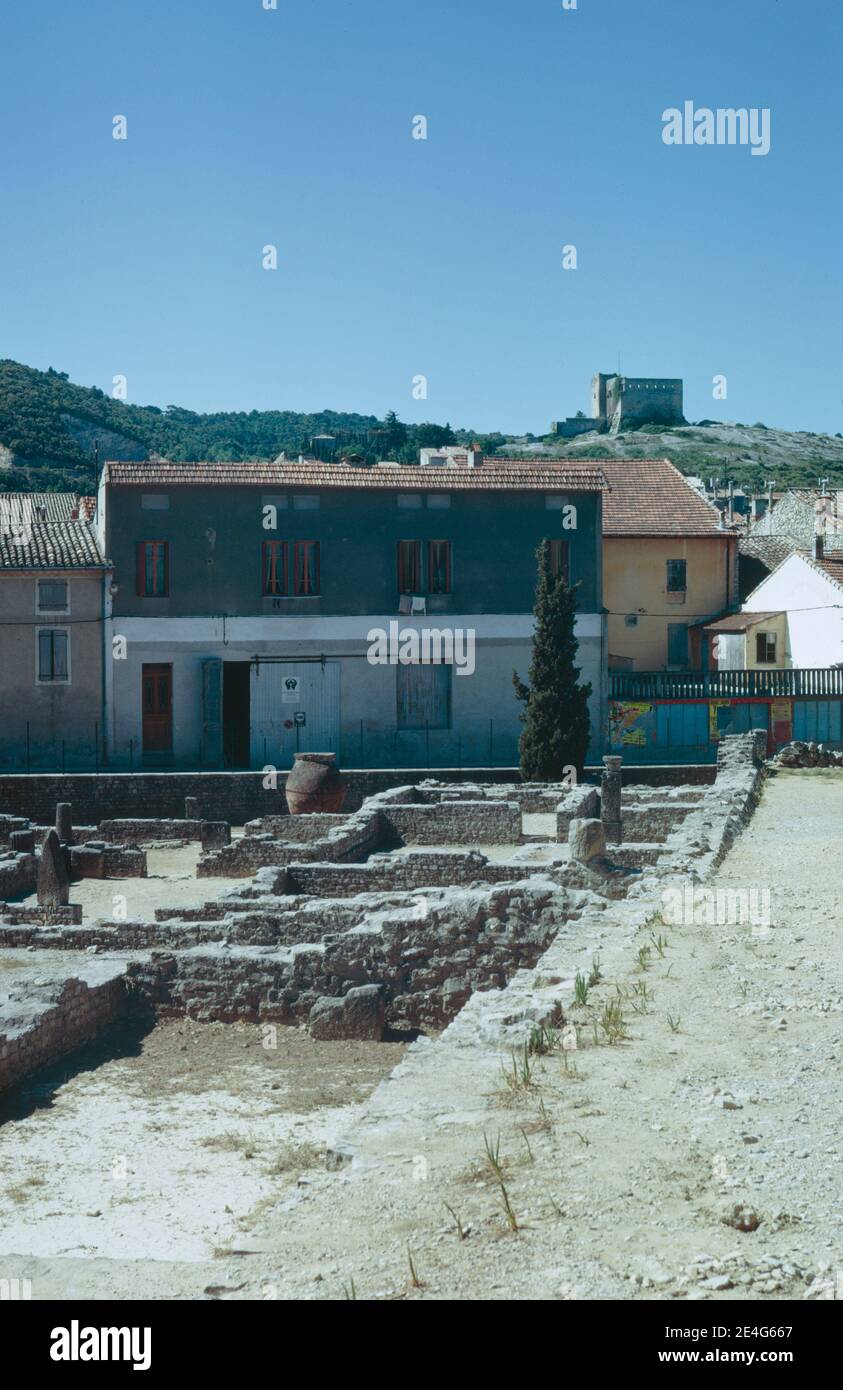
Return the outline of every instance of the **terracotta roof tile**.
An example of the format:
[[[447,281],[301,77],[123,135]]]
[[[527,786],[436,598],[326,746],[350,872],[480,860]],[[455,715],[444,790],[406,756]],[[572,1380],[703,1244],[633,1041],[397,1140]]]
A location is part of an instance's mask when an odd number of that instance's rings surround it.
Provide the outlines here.
[[[705,631],[727,632],[742,632],[762,621],[766,621],[781,614],[781,609],[772,611],[742,612],[724,617],[714,622],[705,624]]]
[[[812,556],[804,553],[803,557],[816,568],[820,569],[838,585],[843,589],[843,560],[837,560],[828,558],[816,559]]]
[[[317,461],[172,463],[167,461],[128,462],[120,461],[106,463],[106,479],[114,486],[232,486],[331,488],[352,490],[517,491],[604,491],[607,486],[601,463],[589,461],[552,461],[538,464],[517,460],[490,459],[479,467],[360,466],[322,463]]]
[[[102,568],[104,563],[95,533],[84,516],[74,515],[80,511],[80,500],[75,494],[1,493],[0,498],[0,571],[22,570]]]
[[[735,534],[722,525],[719,511],[699,494],[668,459],[643,460],[601,459],[600,463],[611,490],[604,500],[603,536],[710,536]]]
[[[796,542],[783,535],[772,535],[751,533],[739,541],[739,552],[742,556],[759,560],[771,572],[799,549]]]

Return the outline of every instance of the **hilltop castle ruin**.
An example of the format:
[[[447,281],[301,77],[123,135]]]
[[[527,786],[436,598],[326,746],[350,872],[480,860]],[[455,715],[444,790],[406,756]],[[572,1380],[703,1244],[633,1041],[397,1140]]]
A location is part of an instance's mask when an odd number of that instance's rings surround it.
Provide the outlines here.
[[[566,438],[593,431],[617,433],[623,428],[648,423],[671,425],[685,424],[683,410],[683,379],[633,378],[618,374],[598,373],[593,374],[591,387],[592,412],[590,417],[581,415],[552,423],[552,432]]]

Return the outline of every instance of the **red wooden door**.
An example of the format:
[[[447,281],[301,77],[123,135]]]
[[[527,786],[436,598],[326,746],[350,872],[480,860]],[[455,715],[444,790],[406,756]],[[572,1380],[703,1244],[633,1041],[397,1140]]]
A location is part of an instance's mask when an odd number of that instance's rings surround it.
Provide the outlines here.
[[[144,752],[166,752],[172,749],[172,668],[171,664],[149,665],[144,664],[142,672],[142,720]]]

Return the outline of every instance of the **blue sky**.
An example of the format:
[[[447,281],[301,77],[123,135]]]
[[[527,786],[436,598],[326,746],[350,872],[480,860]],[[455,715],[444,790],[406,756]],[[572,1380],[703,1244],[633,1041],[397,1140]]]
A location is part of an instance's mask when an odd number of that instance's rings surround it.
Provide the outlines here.
[[[588,409],[591,372],[621,367],[629,375],[684,376],[687,415],[820,431],[843,431],[840,347],[841,297],[840,61],[843,12],[838,0],[579,0],[575,11],[554,0],[283,0],[273,12],[255,0],[5,0],[3,19],[4,80],[0,90],[3,214],[0,220],[0,354],[109,390],[115,374],[125,374],[131,401],[196,409],[347,409],[491,430],[543,432],[552,419]],[[758,158],[745,147],[667,147],[660,113],[687,100],[700,106],[770,107],[772,151]],[[261,250],[277,245],[278,271],[262,270]],[[727,376],[728,400],[712,399],[713,375]],[[428,140],[411,139],[412,119],[428,117]],[[428,376],[428,400],[413,400],[412,379]],[[112,117],[128,119],[128,140],[112,139]],[[565,244],[577,246],[578,269],[561,268]]]

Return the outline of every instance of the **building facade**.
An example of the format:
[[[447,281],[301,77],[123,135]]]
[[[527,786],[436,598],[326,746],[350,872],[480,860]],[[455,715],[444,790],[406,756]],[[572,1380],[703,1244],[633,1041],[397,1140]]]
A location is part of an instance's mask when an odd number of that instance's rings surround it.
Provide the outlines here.
[[[306,463],[234,464],[108,463],[103,470],[98,507],[99,541],[114,565],[105,707],[113,766],[289,767],[297,751],[336,751],[343,766],[513,765],[517,760],[520,708],[511,685],[513,668],[525,679],[531,659],[537,547],[547,537],[555,561],[579,587],[577,629],[583,681],[591,682],[592,756],[602,753],[606,719],[606,629],[602,606],[602,473],[595,463],[448,462],[428,467]]]
[[[13,770],[94,767],[104,758],[102,718],[103,698],[104,605],[109,571],[90,521],[94,501],[71,494],[6,494],[0,495],[0,767]]]
[[[703,626],[738,606],[738,534],[725,527],[719,513],[689,483],[667,459],[655,460],[601,460],[601,465],[611,489],[604,504],[604,599],[608,612],[610,668],[618,670],[658,671],[706,666],[708,659]]]

